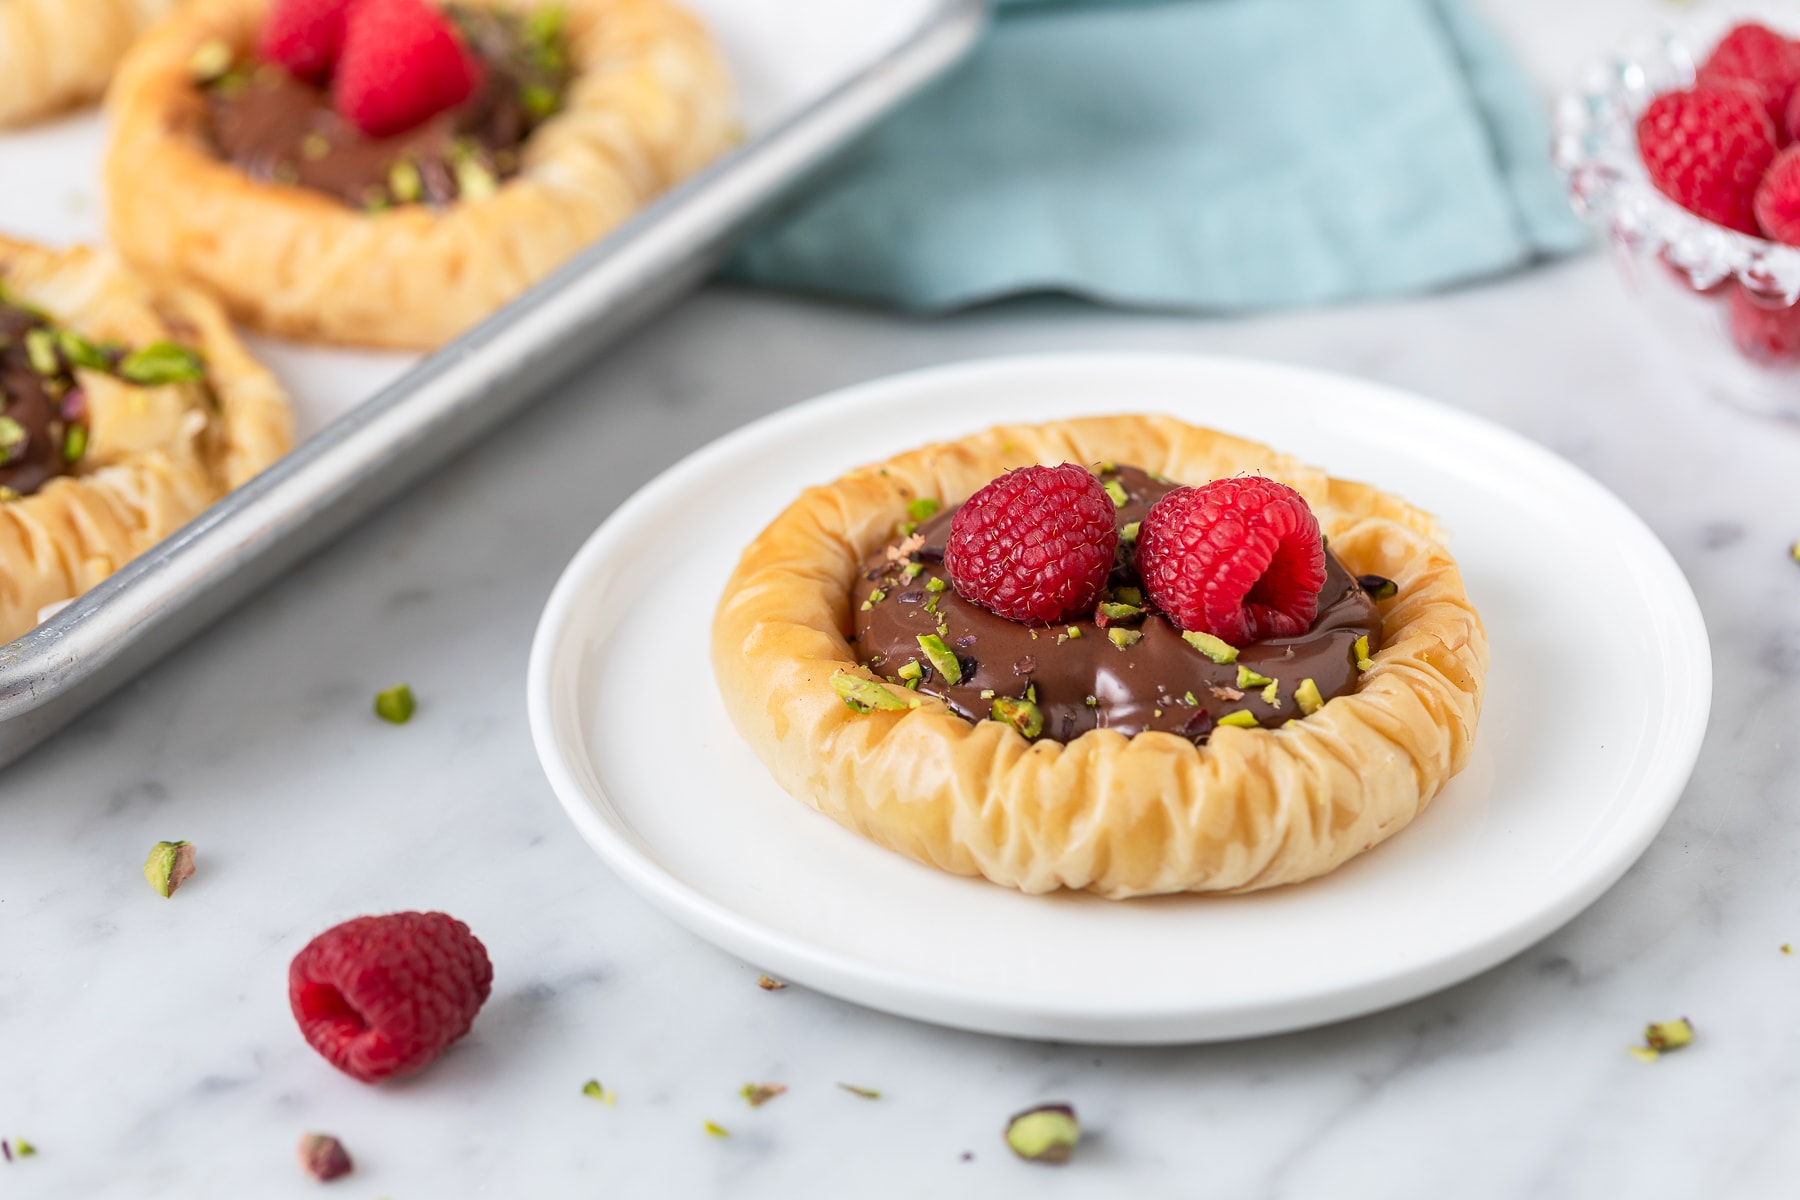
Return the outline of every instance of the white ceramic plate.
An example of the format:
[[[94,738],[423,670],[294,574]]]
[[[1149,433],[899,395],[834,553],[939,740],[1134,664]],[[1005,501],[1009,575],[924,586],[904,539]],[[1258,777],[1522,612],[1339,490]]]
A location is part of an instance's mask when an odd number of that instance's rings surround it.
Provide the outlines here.
[[[925,371],[853,388],[757,421],[684,460],[623,505],[578,552],[551,596],[532,649],[527,693],[535,746],[554,789],[583,836],[629,885],[688,929],[773,974],[872,1007],[941,1024],[1019,1036],[1126,1044],[1224,1039],[1320,1024],[1412,999],[1495,965],[1565,923],[1608,888],[1648,845],[1674,805],[1697,757],[1710,706],[1710,649],[1696,600],[1666,549],[1619,500],[1565,461],[1504,429],[1392,389],[1290,367],[1202,357],[1086,355],[1003,360]],[[1029,896],[922,867],[864,841],[781,792],[728,723],[707,663],[711,610],[743,546],[805,486],[912,447],[1003,422],[1129,411],[1163,412],[1265,441],[1344,477],[1368,480],[1436,513],[1456,533],[1453,546],[1490,633],[1494,659],[1473,763],[1407,831],[1322,880],[1252,896],[1111,902],[1084,895]]]

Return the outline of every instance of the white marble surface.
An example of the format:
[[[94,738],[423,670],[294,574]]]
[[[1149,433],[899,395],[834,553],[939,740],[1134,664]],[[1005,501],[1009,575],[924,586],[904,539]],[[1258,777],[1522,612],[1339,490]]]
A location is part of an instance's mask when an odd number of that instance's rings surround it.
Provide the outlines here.
[[[338,1133],[358,1160],[341,1196],[948,1196],[1419,1197],[1792,1195],[1799,1174],[1800,962],[1778,948],[1800,938],[1800,822],[1789,733],[1800,698],[1800,572],[1785,554],[1800,529],[1800,434],[1707,403],[1668,366],[1596,257],[1429,300],[1231,321],[1138,316],[1043,301],[926,322],[716,290],[702,295],[177,655],[0,780],[0,1136],[27,1136],[42,1153],[0,1172],[0,1195],[39,1198],[314,1194],[291,1157],[302,1130]],[[526,646],[544,596],[569,553],[620,499],[686,451],[756,415],[836,386],[899,369],[998,353],[1109,347],[1212,350],[1318,365],[1411,388],[1509,425],[1561,451],[1615,489],[1659,531],[1693,580],[1712,630],[1719,691],[1696,781],[1646,857],[1591,910],[1537,948],[1465,985],[1394,1011],[1322,1030],[1225,1046],[1127,1051],[1020,1043],[924,1028],[797,989],[760,991],[755,968],[713,951],[651,911],[601,868],[560,814],[533,760],[521,703]],[[313,932],[353,914],[430,906],[459,914],[485,939],[499,970],[494,995],[469,1038],[413,1082],[368,1089],[332,1072],[299,1039],[284,1001],[286,963]],[[1552,79],[1652,7],[1647,1],[1567,6],[1534,0],[1502,14],[1535,63]],[[1059,1171],[1014,1162],[997,1137],[1007,1113],[1047,1098],[1074,1101],[1092,1132],[1075,1163]],[[173,900],[157,899],[137,873],[148,845],[164,837],[196,842],[201,872]],[[1693,1049],[1646,1066],[1623,1052],[1645,1021],[1681,1014],[1701,1030]],[[373,720],[370,694],[403,678],[420,692],[420,715],[404,729]],[[752,1113],[734,1093],[745,1080],[781,1080],[791,1093]],[[1604,679],[1547,689],[1546,703],[1604,702]],[[578,1094],[590,1076],[618,1091],[611,1109]],[[882,1089],[879,1102],[838,1091],[839,1080]],[[727,1141],[702,1134],[707,1118],[731,1128]]]

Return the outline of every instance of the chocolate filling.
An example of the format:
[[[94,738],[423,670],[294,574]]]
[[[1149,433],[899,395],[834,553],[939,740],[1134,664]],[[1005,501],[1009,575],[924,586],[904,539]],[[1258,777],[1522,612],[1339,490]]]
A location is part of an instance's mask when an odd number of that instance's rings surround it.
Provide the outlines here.
[[[1143,635],[1131,645],[1120,647],[1091,615],[1062,625],[1032,627],[1000,617],[957,596],[941,563],[954,509],[944,509],[865,562],[852,594],[853,646],[861,662],[892,683],[905,683],[898,672],[910,661],[921,665],[919,692],[938,697],[966,719],[988,719],[995,697],[1026,697],[1030,688],[1043,719],[1043,737],[1064,742],[1099,727],[1130,735],[1153,729],[1203,742],[1222,716],[1246,710],[1265,728],[1301,717],[1294,691],[1310,678],[1324,700],[1354,692],[1358,677],[1353,646],[1363,636],[1377,648],[1382,624],[1373,599],[1328,550],[1327,573],[1313,626],[1299,637],[1265,640],[1240,649],[1236,663],[1218,664],[1189,645],[1166,616],[1147,607],[1143,618],[1109,623],[1111,627]],[[1141,520],[1156,500],[1180,485],[1154,479],[1138,468],[1120,466],[1101,475],[1122,485],[1128,501],[1115,512],[1119,529]],[[963,679],[952,686],[930,664],[916,639],[937,632],[957,656]],[[1134,566],[1134,547],[1122,539],[1108,594],[1142,585]],[[1262,685],[1238,689],[1239,665],[1276,682],[1275,702],[1264,699]]]
[[[53,349],[47,352],[55,361],[51,370],[40,369],[50,363],[34,363],[31,345],[34,334],[40,343],[39,356],[46,355],[47,338],[55,332],[44,316],[28,308],[0,301],[0,496],[33,494],[57,476],[70,473],[86,448],[85,399],[67,365]]]
[[[416,202],[442,207],[518,173],[522,143],[559,107],[570,77],[560,31],[511,12],[450,6],[445,9],[485,68],[484,82],[470,99],[401,135],[371,139],[335,113],[328,90],[294,78],[277,66],[253,64],[236,68],[206,86],[211,118],[211,139],[219,156],[255,179],[299,186],[326,193],[353,207],[375,210]]]

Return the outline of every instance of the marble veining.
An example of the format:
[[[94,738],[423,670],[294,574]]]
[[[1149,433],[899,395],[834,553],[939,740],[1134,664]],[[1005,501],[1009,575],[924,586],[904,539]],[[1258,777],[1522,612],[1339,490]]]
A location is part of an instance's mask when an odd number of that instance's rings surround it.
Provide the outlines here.
[[[1619,296],[1607,263],[1590,256],[1449,296],[1232,321],[1110,313],[1056,300],[1009,304],[946,321],[924,321],[712,289],[691,301],[235,614],[0,779],[0,1137],[28,1137],[40,1155],[0,1169],[4,1197],[314,1196],[292,1155],[303,1130],[338,1134],[359,1165],[331,1194],[400,1200],[468,1196],[856,1196],[1503,1197],[1792,1195],[1799,1177],[1800,958],[1779,948],[1800,941],[1794,713],[1800,710],[1800,570],[1786,554],[1799,529],[1800,432],[1736,414],[1689,388]],[[570,553],[615,504],[688,450],[759,415],[834,387],[911,367],[995,354],[1088,348],[1187,349],[1250,355],[1339,369],[1427,393],[1560,449],[1619,493],[1659,532],[1693,581],[1714,639],[1715,717],[1694,781],[1661,837],[1617,886],[1563,931],[1476,980],[1395,1010],[1323,1029],[1221,1046],[1124,1050],[1011,1042],[892,1019],[800,989],[760,990],[758,972],[684,933],[637,900],[591,856],[556,807],[532,757],[522,703],[526,647],[545,594]],[[372,1090],[336,1075],[301,1042],[285,1008],[286,963],[312,933],[351,914],[442,907],[472,924],[497,962],[496,991],[469,1038],[418,1079]],[[1534,0],[1492,9],[1550,81],[1659,9],[1647,0],[1569,6]],[[1009,1112],[1053,1098],[1075,1102],[1091,1132],[1074,1164],[1057,1171],[1014,1162],[998,1138]],[[195,841],[200,873],[170,902],[154,897],[137,872],[151,842]],[[1696,1046],[1648,1066],[1624,1053],[1648,1019],[1693,1018]],[[368,713],[374,691],[404,678],[422,702],[411,726],[386,727]],[[735,1093],[747,1080],[785,1082],[789,1093],[753,1111]],[[616,1108],[580,1095],[589,1077],[617,1092]],[[849,1095],[839,1082],[881,1089],[880,1101]]]

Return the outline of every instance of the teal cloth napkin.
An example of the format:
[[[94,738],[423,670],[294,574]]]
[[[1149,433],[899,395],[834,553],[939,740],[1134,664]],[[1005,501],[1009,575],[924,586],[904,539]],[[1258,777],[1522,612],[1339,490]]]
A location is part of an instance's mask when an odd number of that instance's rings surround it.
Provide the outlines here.
[[[871,132],[743,247],[725,270],[736,281],[923,311],[943,311],[1024,292],[1063,291],[1118,305],[1177,309],[1250,310],[1417,292],[1494,274],[1586,244],[1549,161],[1545,106],[1494,35],[1461,0],[1001,0],[993,29],[970,59]]]

